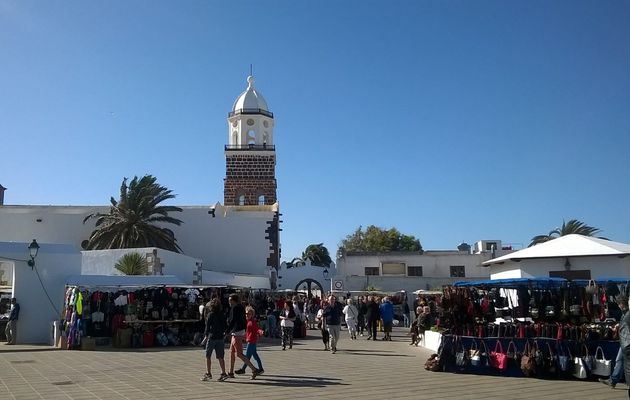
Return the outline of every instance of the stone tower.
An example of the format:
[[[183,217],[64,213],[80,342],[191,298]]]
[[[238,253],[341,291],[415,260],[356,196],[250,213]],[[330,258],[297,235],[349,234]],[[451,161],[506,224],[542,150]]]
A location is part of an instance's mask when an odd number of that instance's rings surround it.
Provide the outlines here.
[[[245,206],[264,205],[271,205],[277,202],[275,170],[276,159],[273,141],[274,115],[268,109],[267,103],[261,94],[254,87],[254,76],[247,77],[248,87],[235,101],[232,111],[228,114],[229,144],[225,146],[226,166],[226,176],[224,180],[224,204],[228,206],[241,205]]]

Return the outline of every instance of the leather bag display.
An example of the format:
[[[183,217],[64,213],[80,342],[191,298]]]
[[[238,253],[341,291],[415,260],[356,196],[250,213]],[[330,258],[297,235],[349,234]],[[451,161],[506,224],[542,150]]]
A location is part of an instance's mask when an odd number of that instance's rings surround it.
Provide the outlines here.
[[[529,341],[527,341],[521,359],[521,370],[526,377],[530,377],[535,376],[536,372],[536,364],[533,353],[532,347]]]

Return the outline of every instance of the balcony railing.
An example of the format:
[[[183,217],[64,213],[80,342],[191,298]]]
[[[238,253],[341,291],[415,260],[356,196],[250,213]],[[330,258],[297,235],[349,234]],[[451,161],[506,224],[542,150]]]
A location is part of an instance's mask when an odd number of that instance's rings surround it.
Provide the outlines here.
[[[245,114],[243,115],[252,114],[259,114],[264,115],[268,117],[273,118],[273,113],[263,109],[255,108],[242,108],[244,109],[240,109],[230,112],[229,111],[228,117],[232,117],[236,115],[240,115]]]
[[[225,150],[245,150],[266,151],[275,151],[275,146],[273,145],[269,145],[265,144],[261,145],[251,144],[247,144],[243,145],[225,145]]]

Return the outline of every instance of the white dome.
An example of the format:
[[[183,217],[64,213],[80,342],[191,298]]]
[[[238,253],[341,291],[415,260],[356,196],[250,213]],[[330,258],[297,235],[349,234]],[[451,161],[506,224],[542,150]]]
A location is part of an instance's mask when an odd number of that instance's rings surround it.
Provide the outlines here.
[[[252,75],[247,78],[248,88],[237,98],[233,106],[233,112],[236,112],[240,110],[260,110],[269,111],[268,108],[267,103],[260,92],[257,91],[254,87],[254,79]]]

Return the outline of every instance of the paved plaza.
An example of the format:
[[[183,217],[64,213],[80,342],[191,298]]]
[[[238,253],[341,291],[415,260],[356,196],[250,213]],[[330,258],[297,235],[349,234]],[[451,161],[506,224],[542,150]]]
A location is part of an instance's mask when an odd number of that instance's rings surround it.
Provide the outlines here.
[[[193,348],[157,348],[126,351],[108,348],[91,352],[53,350],[42,346],[0,346],[0,399],[134,399],[287,399],[473,399],[626,399],[626,385],[613,390],[597,382],[560,381],[428,372],[422,367],[430,352],[424,349],[410,346],[402,329],[397,329],[392,342],[368,341],[361,337],[356,341],[347,340],[347,332],[343,332],[337,355],[325,352],[317,331],[310,331],[307,339],[297,340],[292,350],[283,351],[275,341],[264,340],[258,345],[266,373],[252,381],[249,375],[240,375],[225,382],[203,382],[199,379],[205,371],[203,350]],[[218,364],[213,363],[213,378],[218,377]]]

